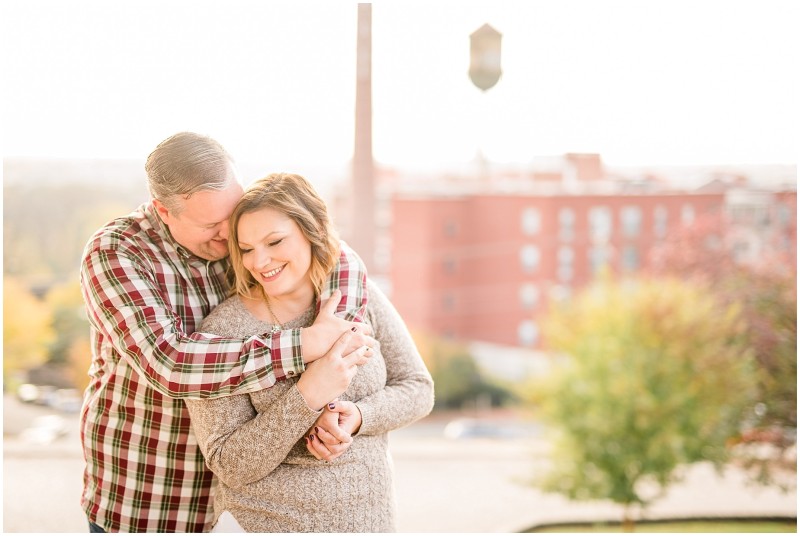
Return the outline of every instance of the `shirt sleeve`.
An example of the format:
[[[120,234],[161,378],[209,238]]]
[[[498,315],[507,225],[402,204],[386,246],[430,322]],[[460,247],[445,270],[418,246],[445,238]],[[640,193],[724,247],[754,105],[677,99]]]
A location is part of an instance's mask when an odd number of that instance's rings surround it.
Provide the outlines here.
[[[96,249],[87,253],[81,266],[81,285],[90,322],[106,339],[108,343],[141,374],[156,391],[173,398],[204,398],[256,391],[273,386],[275,382],[305,371],[302,358],[300,330],[287,330],[268,336],[254,336],[244,340],[219,337],[198,332],[185,334],[180,317],[172,310],[169,299],[160,288],[149,265],[135,256],[112,249]]]
[[[354,250],[343,241],[340,241],[341,250],[337,264],[327,280],[327,284],[322,287],[317,306],[317,314],[322,301],[326,301],[334,290],[339,289],[342,293],[342,299],[335,314],[347,320],[359,322],[365,321],[368,300],[367,279],[367,269],[362,260]]]
[[[433,381],[402,318],[388,299],[375,284],[370,284],[369,291],[371,299],[370,314],[376,338],[380,344],[380,351],[385,362],[387,375],[386,384],[384,388],[355,402],[362,416],[362,423],[357,435],[373,435],[385,433],[408,425],[430,413],[433,407],[434,399]]]

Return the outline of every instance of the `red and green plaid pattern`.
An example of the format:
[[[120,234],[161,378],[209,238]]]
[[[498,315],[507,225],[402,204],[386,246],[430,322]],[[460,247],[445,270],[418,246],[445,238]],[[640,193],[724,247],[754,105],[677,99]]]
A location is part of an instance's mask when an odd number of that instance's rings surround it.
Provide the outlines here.
[[[93,356],[81,417],[81,434],[86,464],[82,505],[90,520],[109,531],[136,532],[204,532],[213,519],[212,473],[207,469],[190,427],[189,415],[181,399],[212,397],[257,391],[303,371],[300,330],[291,330],[240,340],[194,332],[205,316],[228,296],[227,260],[210,262],[192,255],[175,242],[149,203],[128,216],[112,221],[91,238],[84,252],[81,274],[81,284],[91,328]],[[321,298],[325,299],[338,286],[345,297],[339,309],[347,318],[363,320],[366,303],[366,271],[357,255],[346,246]]]

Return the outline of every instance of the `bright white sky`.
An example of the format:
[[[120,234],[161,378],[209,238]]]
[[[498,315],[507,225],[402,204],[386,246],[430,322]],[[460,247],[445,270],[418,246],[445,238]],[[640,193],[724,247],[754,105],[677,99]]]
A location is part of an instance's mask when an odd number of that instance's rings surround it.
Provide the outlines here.
[[[380,164],[413,169],[438,169],[471,161],[480,147],[491,161],[528,164],[534,156],[581,152],[600,152],[605,162],[618,165],[796,163],[798,151],[800,36],[797,0],[517,0],[463,1],[381,1],[373,4],[373,59],[374,155]],[[8,156],[109,157],[144,158],[160,140],[180,130],[204,132],[221,141],[240,162],[265,162],[271,170],[298,163],[343,167],[352,155],[355,87],[356,3],[346,1],[284,2],[232,0],[206,1],[80,1],[4,0],[0,5],[0,53],[2,57],[2,154]],[[487,22],[503,34],[503,76],[497,86],[482,94],[468,79],[469,34]]]

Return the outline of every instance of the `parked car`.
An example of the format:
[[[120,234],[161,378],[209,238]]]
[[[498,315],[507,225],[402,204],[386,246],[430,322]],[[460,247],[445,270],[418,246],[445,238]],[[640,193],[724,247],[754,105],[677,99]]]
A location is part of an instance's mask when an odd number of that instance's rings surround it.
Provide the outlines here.
[[[53,386],[45,385],[36,385],[28,383],[20,385],[17,390],[17,397],[21,402],[47,406],[68,413],[76,413],[80,411],[82,400],[81,394],[77,389],[69,388],[64,388],[60,389]]]
[[[50,405],[53,396],[57,389],[56,387],[47,385],[36,385],[28,383],[20,385],[17,390],[17,398],[23,402],[41,405]]]
[[[536,434],[536,426],[519,423],[485,419],[459,418],[448,423],[445,427],[443,433],[446,438],[451,439],[484,438],[494,438],[505,439],[516,438]]]

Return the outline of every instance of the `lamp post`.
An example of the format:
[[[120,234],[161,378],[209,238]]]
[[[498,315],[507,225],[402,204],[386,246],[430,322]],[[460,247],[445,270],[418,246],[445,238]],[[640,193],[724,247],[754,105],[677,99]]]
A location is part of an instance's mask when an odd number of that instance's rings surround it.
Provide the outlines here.
[[[470,35],[470,61],[469,76],[474,85],[484,92],[496,85],[502,73],[501,68],[501,44],[502,34],[488,24],[484,24]]]
[[[501,76],[501,44],[502,34],[488,24],[484,24],[470,35],[470,59],[469,76],[473,84],[484,93],[496,85]],[[484,125],[479,125],[477,157],[480,177],[482,179],[488,179],[488,163],[481,146],[481,141],[487,129]],[[487,117],[488,113],[484,110],[482,114],[484,121]],[[485,96],[481,95],[481,100],[485,102]]]

